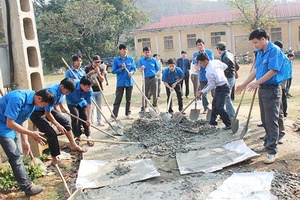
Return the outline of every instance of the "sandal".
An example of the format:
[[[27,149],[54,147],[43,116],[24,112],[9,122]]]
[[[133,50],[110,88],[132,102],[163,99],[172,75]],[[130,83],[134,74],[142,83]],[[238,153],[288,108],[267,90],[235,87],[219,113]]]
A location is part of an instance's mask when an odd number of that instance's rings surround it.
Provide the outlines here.
[[[94,147],[94,142],[92,141],[87,141],[88,146],[92,147],[93,145]]]

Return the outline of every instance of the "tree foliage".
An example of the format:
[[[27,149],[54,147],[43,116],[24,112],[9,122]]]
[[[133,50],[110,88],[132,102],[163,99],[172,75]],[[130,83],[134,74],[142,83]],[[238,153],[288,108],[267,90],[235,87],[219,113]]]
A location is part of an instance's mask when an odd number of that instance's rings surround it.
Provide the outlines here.
[[[240,20],[238,23],[239,25],[246,26],[250,27],[253,30],[259,28],[266,28],[277,23],[277,19],[273,13],[273,0],[229,0],[229,4],[234,8],[239,10],[240,12]]]
[[[123,37],[122,43],[125,39],[129,38],[133,30],[144,25],[147,20],[142,11],[135,6],[133,0],[116,0],[112,1],[104,0],[53,0],[46,3],[41,0],[35,3],[37,16],[37,26],[42,56],[44,60],[44,66],[51,69],[62,65],[60,58],[63,57],[69,58],[74,54],[81,54],[88,58],[94,54],[98,54],[103,57],[115,56],[117,53],[117,45]],[[85,59],[86,63],[89,60]]]

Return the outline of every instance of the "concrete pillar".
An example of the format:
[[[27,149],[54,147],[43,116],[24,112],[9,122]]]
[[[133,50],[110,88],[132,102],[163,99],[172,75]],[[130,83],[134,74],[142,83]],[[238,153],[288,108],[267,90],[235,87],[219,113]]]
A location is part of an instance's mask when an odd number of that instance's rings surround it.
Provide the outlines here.
[[[17,89],[26,89],[39,90],[43,88],[44,86],[43,72],[41,58],[38,40],[33,5],[32,0],[12,0],[8,1],[10,5],[6,5],[6,0],[1,0],[4,22],[7,21],[6,16],[7,7],[9,7],[10,15],[10,19],[8,22],[11,26],[12,50],[13,54],[11,59],[13,59],[14,69],[14,84]],[[40,156],[43,148],[35,142],[29,137],[29,141],[31,145],[32,150],[35,155]],[[28,127],[33,130],[34,128],[30,122]],[[4,28],[7,36],[6,23],[4,23]]]

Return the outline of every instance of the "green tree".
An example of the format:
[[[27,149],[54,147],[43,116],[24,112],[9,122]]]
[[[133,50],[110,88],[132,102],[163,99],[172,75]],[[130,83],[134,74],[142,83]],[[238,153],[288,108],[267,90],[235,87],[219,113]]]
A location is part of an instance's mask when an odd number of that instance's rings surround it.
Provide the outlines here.
[[[276,16],[274,15],[273,8],[273,0],[229,0],[229,4],[230,4],[232,8],[238,9],[240,11],[239,15],[240,17],[238,22],[237,23],[238,25],[247,26],[251,28],[253,30],[259,28],[266,28],[272,25],[275,25],[277,22]]]
[[[38,8],[40,13],[37,17],[37,25],[42,56],[44,59],[44,64],[48,69],[52,69],[58,66],[62,66],[61,57],[69,58],[73,54],[82,54],[87,56],[85,58],[92,57],[93,54],[98,54],[104,57],[115,56],[117,53],[117,46],[121,38],[130,39],[131,32],[143,24],[142,22],[147,21],[142,18],[142,12],[134,5],[132,0],[116,1],[111,2],[102,0],[77,0],[71,1],[63,0],[59,0],[59,4],[55,1],[50,1],[49,4],[43,5]],[[128,37],[123,37],[125,35]]]

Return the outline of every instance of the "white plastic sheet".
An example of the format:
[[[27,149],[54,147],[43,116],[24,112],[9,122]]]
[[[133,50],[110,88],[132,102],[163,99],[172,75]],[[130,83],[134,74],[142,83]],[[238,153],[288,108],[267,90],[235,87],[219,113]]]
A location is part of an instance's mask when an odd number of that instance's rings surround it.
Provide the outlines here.
[[[142,160],[130,161],[123,161],[125,162],[117,161],[109,162],[98,160],[81,160],[81,161],[78,173],[78,177],[76,181],[76,188],[80,188],[84,189],[89,188],[96,188],[103,187],[109,185],[115,186],[122,185],[126,185],[130,183],[151,178],[160,176],[160,173],[158,172],[151,159],[140,159]],[[119,176],[114,176],[110,173],[115,169],[118,164],[126,165],[130,168],[129,172]]]
[[[253,172],[251,173],[240,173],[234,174],[223,182],[223,184],[216,190],[211,193],[207,199],[208,200],[220,200],[224,199],[229,200],[277,200],[277,197],[273,195],[270,191],[271,187],[271,182],[273,178],[273,172]]]
[[[239,140],[228,143],[222,147],[212,149],[204,150],[192,151],[185,153],[177,153],[176,156],[177,163],[181,174],[187,174],[191,173],[202,172],[207,173],[216,171],[228,166],[238,163],[251,158],[260,155],[253,151],[245,144],[243,140]]]

